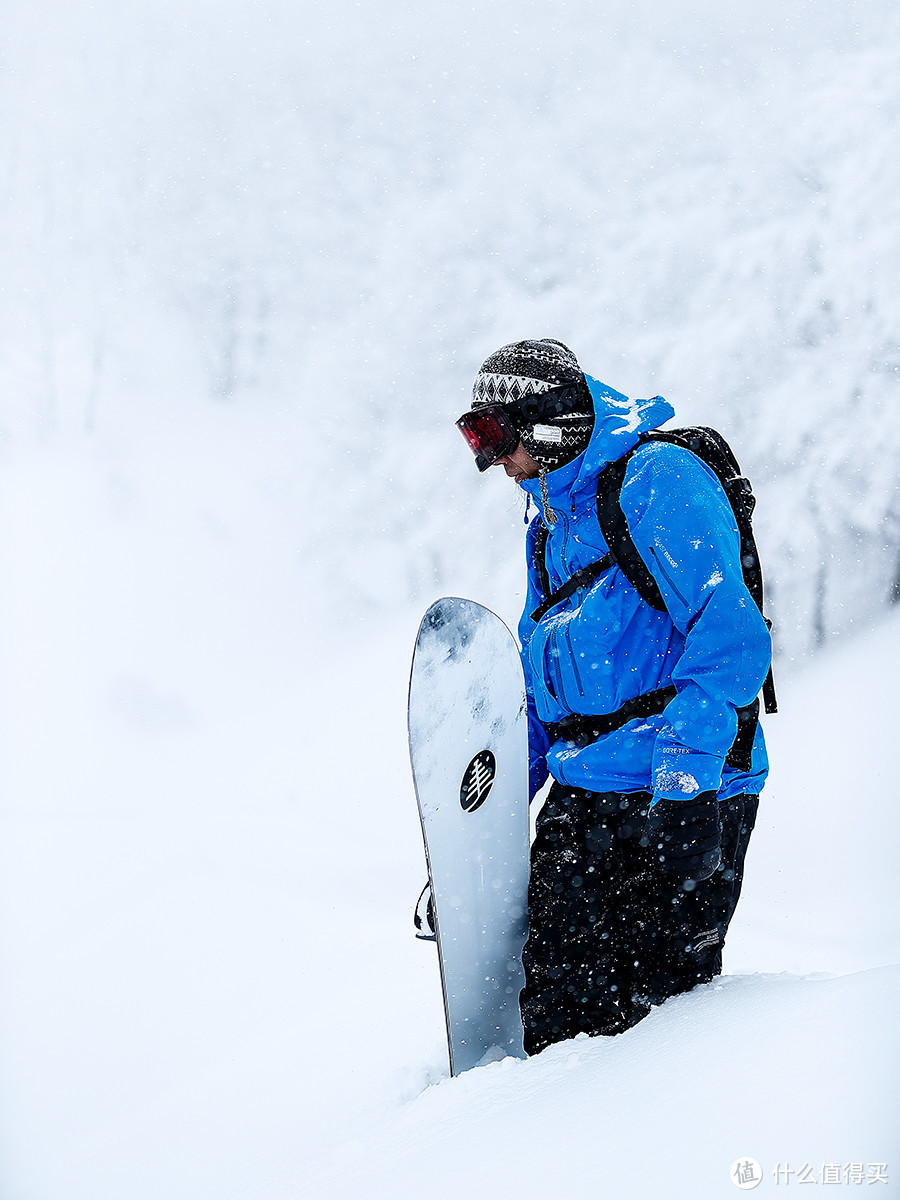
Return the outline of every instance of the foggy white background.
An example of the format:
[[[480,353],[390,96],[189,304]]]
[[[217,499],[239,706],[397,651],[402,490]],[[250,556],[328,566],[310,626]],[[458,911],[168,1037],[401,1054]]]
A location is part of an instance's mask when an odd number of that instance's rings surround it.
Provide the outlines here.
[[[567,342],[591,374],[632,395],[665,394],[681,422],[713,423],[727,434],[754,484],[781,678],[805,699],[770,723],[779,753],[741,917],[730,972],[858,972],[899,961],[885,853],[896,794],[890,731],[874,715],[897,712],[886,665],[897,659],[891,599],[900,585],[900,297],[900,21],[889,0],[654,3],[332,4],[6,0],[0,21],[0,1096],[3,1200],[294,1195],[353,1144],[372,1171],[375,1120],[424,1122],[423,1160],[436,1129],[415,1097],[446,1069],[432,949],[411,943],[409,912],[425,869],[404,749],[406,675],[418,616],[439,593],[472,595],[514,622],[522,597],[522,506],[505,478],[479,477],[454,427],[480,360],[507,340],[551,336]],[[615,1110],[618,1078],[601,1055],[631,1053],[591,1043],[578,1091],[603,1111]],[[854,734],[805,726],[813,696],[838,713],[873,714]],[[513,1069],[520,1100],[543,1079],[549,1108],[570,1088],[537,1062]],[[570,1157],[575,1184],[585,1178],[562,1124],[548,1133],[547,1159]],[[411,1172],[382,1165],[384,1194],[419,1194]],[[439,1121],[465,1113],[468,1092],[453,1083]],[[764,980],[760,986],[728,1018],[769,1010]],[[819,1118],[832,1093],[812,1086],[800,1106]],[[721,1026],[705,1007],[686,1044]],[[847,984],[885,1002],[884,978]],[[484,1078],[487,1130],[501,1107]],[[868,1028],[885,1063],[886,1022]]]

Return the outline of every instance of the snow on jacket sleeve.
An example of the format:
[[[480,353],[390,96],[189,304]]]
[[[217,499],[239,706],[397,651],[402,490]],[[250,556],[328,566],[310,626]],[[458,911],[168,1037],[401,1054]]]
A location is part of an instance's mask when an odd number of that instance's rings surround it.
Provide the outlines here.
[[[528,647],[531,636],[536,627],[530,616],[544,598],[541,592],[535,565],[535,546],[540,518],[534,518],[526,533],[527,592],[524,610],[518,629],[525,678],[528,709],[529,773],[531,800],[543,785],[549,774],[546,762],[546,756],[550,743],[545,727],[536,715]]]
[[[628,464],[620,499],[633,541],[659,587],[674,625],[685,637],[684,650],[671,676],[679,692],[663,712],[664,722],[655,744],[652,766],[654,798],[683,798],[719,787],[723,764],[737,731],[736,709],[757,697],[771,660],[771,642],[767,626],[745,585],[740,562],[739,536],[730,504],[713,472],[690,451],[657,441],[639,449]]]

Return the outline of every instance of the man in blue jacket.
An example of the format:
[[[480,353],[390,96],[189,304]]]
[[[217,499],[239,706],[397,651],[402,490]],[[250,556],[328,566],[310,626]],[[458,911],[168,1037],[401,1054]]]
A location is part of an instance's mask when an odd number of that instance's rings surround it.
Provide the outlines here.
[[[554,780],[537,820],[529,892],[530,932],[524,956],[526,983],[521,999],[528,1054],[581,1032],[612,1035],[631,1027],[665,999],[720,973],[722,945],[739,896],[746,850],[768,766],[759,725],[738,765],[732,754],[740,711],[756,698],[771,663],[768,628],[745,584],[734,512],[716,476],[700,458],[680,446],[640,438],[675,414],[664,399],[632,400],[584,374],[571,350],[546,338],[507,344],[486,360],[476,377],[472,409],[458,423],[482,470],[499,465],[538,508],[526,538],[529,589],[519,631],[528,692],[532,798],[550,775]],[[573,576],[609,554],[598,517],[598,479],[603,468],[628,454],[619,500],[631,539],[664,600],[664,611],[645,601],[614,560],[560,593]],[[578,717],[598,718],[596,737]]]

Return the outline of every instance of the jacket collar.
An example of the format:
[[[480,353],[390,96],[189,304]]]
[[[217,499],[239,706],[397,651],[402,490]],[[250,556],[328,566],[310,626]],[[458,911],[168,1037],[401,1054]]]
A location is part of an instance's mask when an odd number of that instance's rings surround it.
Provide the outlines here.
[[[586,501],[593,505],[596,494],[596,477],[605,466],[630,451],[637,443],[641,434],[657,428],[675,415],[673,407],[660,396],[644,399],[632,399],[586,375],[594,406],[594,427],[587,448],[572,461],[546,474],[546,486],[550,507],[556,510],[579,509]],[[524,480],[520,486],[533,497],[543,515],[540,479]]]

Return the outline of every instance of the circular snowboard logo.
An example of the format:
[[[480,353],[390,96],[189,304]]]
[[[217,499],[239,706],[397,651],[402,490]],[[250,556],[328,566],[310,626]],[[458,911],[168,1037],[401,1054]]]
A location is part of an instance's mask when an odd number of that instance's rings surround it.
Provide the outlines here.
[[[483,750],[472,759],[465,771],[460,789],[460,804],[464,811],[471,813],[478,809],[487,799],[496,775],[496,762],[494,754],[489,750]]]

